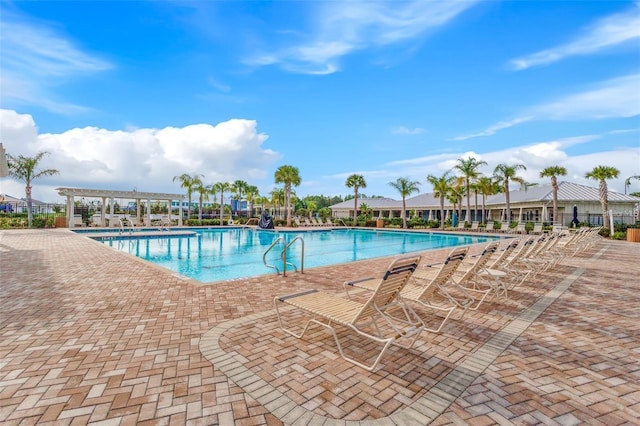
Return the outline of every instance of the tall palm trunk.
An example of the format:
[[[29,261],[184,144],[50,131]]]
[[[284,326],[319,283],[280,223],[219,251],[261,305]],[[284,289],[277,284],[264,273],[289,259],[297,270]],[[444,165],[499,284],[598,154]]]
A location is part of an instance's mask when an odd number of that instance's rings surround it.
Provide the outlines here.
[[[602,207],[603,219],[603,225],[608,228],[609,227],[608,196],[608,191],[607,184],[605,180],[601,180],[599,188],[599,195]],[[613,230],[610,231],[613,232]]]
[[[407,226],[406,215],[406,207],[405,198],[403,195],[403,204],[402,202],[403,208],[403,213],[402,211],[403,219],[403,228],[404,230]]]
[[[557,199],[558,187],[556,175],[551,177],[553,192],[553,215],[554,223],[558,223],[558,210]]]
[[[504,186],[505,191],[506,210],[505,215],[506,219],[505,220],[510,223],[511,221],[510,199],[509,188],[508,181],[507,181]]]
[[[482,198],[482,215],[483,223],[487,223],[486,216],[486,209],[485,196],[483,193]]]
[[[224,192],[222,192],[221,195],[220,212],[220,224],[222,227],[223,223],[223,210]]]

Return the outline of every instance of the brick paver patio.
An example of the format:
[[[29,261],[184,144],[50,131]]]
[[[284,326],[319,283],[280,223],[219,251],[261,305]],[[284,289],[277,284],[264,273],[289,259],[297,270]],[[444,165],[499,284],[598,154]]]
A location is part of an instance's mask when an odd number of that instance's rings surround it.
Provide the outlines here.
[[[640,244],[603,240],[583,254],[564,260],[558,267],[515,289],[508,300],[488,302],[458,321],[450,321],[440,334],[423,333],[414,349],[392,348],[372,374],[339,358],[331,335],[319,327],[301,341],[280,332],[272,305],[274,296],[314,288],[342,294],[342,282],[383,271],[390,259],[381,259],[309,270],[286,277],[270,276],[202,285],[66,230],[0,230],[0,276],[2,305],[0,313],[0,421],[4,424],[284,424],[537,424],[640,424]],[[371,348],[352,338],[347,348],[359,357],[366,356]],[[448,250],[424,253],[424,262],[441,260]]]

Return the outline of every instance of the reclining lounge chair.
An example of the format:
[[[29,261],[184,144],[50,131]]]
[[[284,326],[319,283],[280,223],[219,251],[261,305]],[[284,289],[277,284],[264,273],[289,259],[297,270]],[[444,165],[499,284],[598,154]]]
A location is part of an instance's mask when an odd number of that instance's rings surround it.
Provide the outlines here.
[[[412,347],[425,325],[410,306],[404,304],[398,296],[416,269],[420,260],[420,256],[413,256],[398,259],[391,264],[382,278],[378,282],[373,292],[366,302],[362,303],[316,290],[311,290],[295,294],[275,297],[274,302],[280,327],[285,332],[297,338],[302,338],[312,323],[326,328],[333,336],[340,354],[342,358],[369,371],[374,371],[386,351],[392,344],[406,348]],[[365,339],[379,343],[383,346],[373,363],[367,365],[347,356],[344,352],[337,333],[336,324],[350,329]],[[301,310],[308,318],[302,332],[298,334],[284,326],[279,304],[285,304]],[[400,307],[405,317],[401,319],[387,313],[389,307]],[[377,325],[380,319],[384,320],[384,331]],[[408,344],[402,344],[399,340],[408,340]]]
[[[400,294],[402,300],[414,303],[421,307],[444,316],[434,328],[425,326],[425,330],[435,333],[439,333],[456,308],[462,309],[461,318],[474,301],[471,295],[464,300],[452,296],[447,289],[448,285],[459,287],[452,279],[453,275],[465,257],[469,248],[465,246],[454,248],[443,263],[424,265],[428,272],[415,273],[410,281]],[[349,295],[349,287],[354,287],[372,290],[376,280],[370,278],[345,283],[345,289]],[[464,294],[465,289],[459,288]]]

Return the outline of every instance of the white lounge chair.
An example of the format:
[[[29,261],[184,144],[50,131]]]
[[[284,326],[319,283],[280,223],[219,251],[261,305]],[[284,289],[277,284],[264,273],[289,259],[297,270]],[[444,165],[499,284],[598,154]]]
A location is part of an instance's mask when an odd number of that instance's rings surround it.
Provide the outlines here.
[[[452,279],[454,273],[465,257],[468,251],[468,246],[454,248],[443,263],[425,265],[424,269],[419,270],[414,274],[412,279],[402,291],[400,295],[403,300],[409,301],[440,315],[444,316],[434,328],[425,326],[425,330],[436,333],[440,331],[457,307],[462,309],[461,318],[469,307],[473,304],[473,298],[469,295],[466,300],[450,295],[448,288],[459,286]],[[348,295],[351,287],[375,290],[376,278],[367,278],[344,283]],[[462,293],[465,289],[460,289]]]
[[[333,336],[340,354],[342,358],[369,371],[373,371],[391,344],[407,348],[412,347],[425,325],[414,311],[398,297],[417,267],[421,256],[412,256],[394,261],[384,275],[378,282],[370,297],[363,303],[315,290],[310,290],[295,294],[275,297],[274,302],[280,327],[286,333],[301,339],[313,323],[326,328]],[[338,325],[348,328],[366,340],[376,342],[383,346],[373,362],[368,364],[358,361],[344,353],[336,328]],[[282,303],[298,309],[294,311],[302,311],[307,320],[301,333],[297,333],[285,326],[279,307]],[[405,318],[399,318],[395,315],[389,315],[388,309],[399,307]],[[378,320],[383,320],[384,329],[378,325]],[[407,339],[408,343],[400,343]]]

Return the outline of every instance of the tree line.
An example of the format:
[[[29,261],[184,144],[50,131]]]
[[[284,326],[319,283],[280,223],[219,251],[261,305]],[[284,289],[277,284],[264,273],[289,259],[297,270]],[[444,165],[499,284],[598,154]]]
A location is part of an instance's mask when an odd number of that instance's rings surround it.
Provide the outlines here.
[[[304,209],[309,213],[325,210],[330,206],[343,201],[342,197],[309,196],[302,199],[296,198],[294,188],[300,185],[302,181],[299,169],[291,165],[282,165],[274,172],[274,182],[283,186],[272,190],[268,197],[260,194],[257,186],[250,184],[243,180],[205,184],[203,175],[199,174],[190,175],[186,173],[173,177],[186,192],[188,200],[187,218],[191,218],[192,196],[198,194],[198,217],[202,221],[203,203],[220,195],[220,223],[223,224],[224,206],[224,195],[228,193],[239,202],[243,199],[247,201],[250,214],[254,209],[254,205],[284,207],[287,226],[291,226],[293,212]],[[527,169],[524,164],[512,164],[500,163],[495,167],[491,176],[484,175],[479,168],[488,164],[471,156],[467,158],[458,158],[454,167],[441,175],[427,175],[425,181],[432,186],[434,196],[439,198],[440,204],[441,218],[444,218],[444,207],[445,199],[461,210],[464,199],[466,199],[466,218],[470,218],[471,206],[471,195],[482,197],[482,206],[484,212],[486,196],[504,192],[505,197],[507,220],[511,222],[509,187],[511,183],[518,183],[524,189],[535,184],[526,182],[517,172]],[[41,159],[49,153],[43,151],[38,153],[33,157],[7,155],[9,176],[24,183],[28,214],[28,226],[32,225],[32,191],[33,181],[40,178],[60,174],[57,169],[42,169],[38,167]],[[620,172],[614,167],[599,165],[584,176],[599,182],[599,195],[602,211],[604,227],[608,227],[608,193],[607,180],[617,178]],[[403,227],[406,228],[406,197],[420,192],[421,181],[414,181],[407,177],[402,177],[388,183],[402,197],[402,209]],[[550,177],[553,194],[553,217],[556,221],[558,216],[557,203],[558,177],[567,175],[567,168],[555,165],[547,167],[540,172],[540,178]],[[354,210],[354,221],[358,215],[358,198],[362,196],[360,190],[366,188],[367,184],[364,176],[360,174],[352,174],[345,180],[345,186],[353,190]],[[639,176],[633,176],[625,181],[625,190],[628,181]],[[439,225],[444,227],[444,220]]]

